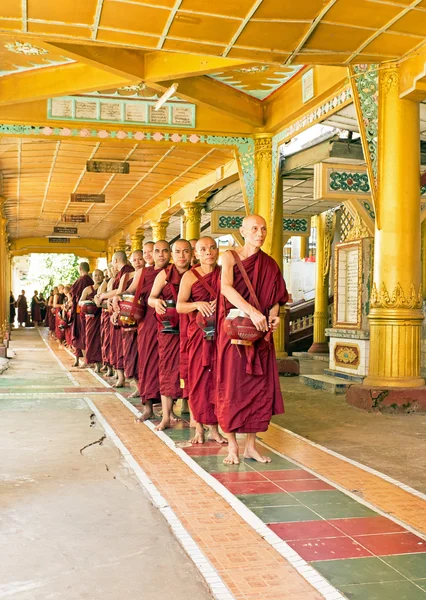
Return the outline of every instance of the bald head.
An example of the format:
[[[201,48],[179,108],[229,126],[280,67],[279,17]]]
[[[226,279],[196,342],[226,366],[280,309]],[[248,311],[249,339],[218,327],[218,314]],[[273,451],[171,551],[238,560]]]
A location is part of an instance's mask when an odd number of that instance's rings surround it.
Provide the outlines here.
[[[115,268],[119,267],[119,269],[127,264],[127,257],[125,252],[121,250],[117,250],[114,254],[112,258],[112,263]]]
[[[241,235],[244,238],[245,246],[251,246],[258,249],[264,244],[267,233],[267,227],[265,219],[259,215],[252,214],[254,215],[249,215],[244,218],[240,230]]]
[[[145,262],[147,266],[152,266],[154,263],[153,250],[154,252],[154,242],[150,241],[144,243],[143,248],[143,257]]]
[[[158,269],[165,267],[170,262],[171,253],[170,244],[165,240],[160,240],[154,243],[154,260],[155,268]]]
[[[216,242],[212,237],[208,236],[204,236],[197,241],[196,246],[195,252],[201,266],[208,267],[214,267],[217,261],[218,257],[218,248]]]
[[[137,250],[133,251],[130,257],[130,262],[133,267],[134,267],[135,271],[137,271],[142,268],[145,264],[145,262],[143,256],[143,252],[140,250]]]
[[[192,256],[192,249],[191,245],[189,241],[185,239],[179,239],[173,243],[172,251],[172,255],[173,261],[176,266],[180,272],[189,268]]]
[[[95,269],[92,274],[92,277],[95,284],[99,284],[103,282],[104,276],[103,271],[99,269]]]

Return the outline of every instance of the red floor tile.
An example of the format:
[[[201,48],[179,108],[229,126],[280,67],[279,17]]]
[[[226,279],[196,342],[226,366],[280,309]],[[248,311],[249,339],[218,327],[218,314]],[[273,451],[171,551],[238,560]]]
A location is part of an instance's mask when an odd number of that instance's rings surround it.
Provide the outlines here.
[[[265,472],[266,477],[274,482],[292,480],[317,480],[316,476],[301,469],[295,470],[289,470],[275,471]]]
[[[285,491],[291,492],[295,492],[325,490],[331,490],[336,489],[322,480],[313,480],[305,480],[283,481],[274,481],[278,486]]]
[[[210,456],[208,455],[214,456],[223,452],[223,447],[218,444],[207,445],[196,445],[190,446],[183,448],[186,453],[191,456]]]
[[[368,517],[345,519],[333,519],[332,525],[347,535],[352,537],[355,536],[403,532],[405,531],[404,528],[398,525],[389,519],[381,516],[374,517]]]
[[[354,536],[354,539],[377,556],[393,555],[402,554],[422,552],[426,552],[426,541],[409,532],[403,533],[394,533],[374,535]]]
[[[222,483],[225,484],[233,482],[265,482],[266,478],[261,473],[253,471],[249,471],[245,472],[240,472],[218,473],[212,473],[212,476]]]
[[[337,538],[323,538],[307,540],[288,541],[287,543],[306,561],[314,561],[343,559],[356,558],[371,556],[370,552],[359,544],[348,537],[339,537]]]
[[[282,490],[277,486],[273,483],[269,481],[265,481],[263,482],[231,482],[225,484],[229,491],[236,495],[259,494],[280,493]]]
[[[336,537],[345,537],[343,533],[339,531],[330,523],[326,521],[307,521],[303,522],[274,523],[267,526],[278,535],[282,539],[286,541],[293,540],[303,540],[319,538]]]

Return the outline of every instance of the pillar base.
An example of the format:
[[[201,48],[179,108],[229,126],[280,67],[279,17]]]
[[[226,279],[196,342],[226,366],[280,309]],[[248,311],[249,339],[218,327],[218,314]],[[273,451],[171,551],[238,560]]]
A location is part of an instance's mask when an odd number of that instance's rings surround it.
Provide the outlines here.
[[[328,354],[329,352],[329,344],[326,342],[322,343],[318,343],[314,342],[311,346],[308,351],[309,354]]]
[[[425,386],[425,379],[419,376],[411,377],[395,378],[389,377],[385,378],[377,376],[368,376],[363,380],[363,385],[369,387],[369,388],[380,387],[392,389],[396,389],[400,388],[404,389],[415,388]]]
[[[2,343],[0,346],[0,358],[8,358],[7,353],[7,349]]]
[[[286,376],[299,376],[300,372],[299,360],[287,356],[281,358],[277,357],[277,363],[278,371],[279,375]]]
[[[346,399],[347,403],[357,408],[370,411],[389,413],[401,413],[426,412],[426,386],[416,387],[408,387],[370,386],[365,384],[366,379],[363,384],[349,386],[346,391]]]

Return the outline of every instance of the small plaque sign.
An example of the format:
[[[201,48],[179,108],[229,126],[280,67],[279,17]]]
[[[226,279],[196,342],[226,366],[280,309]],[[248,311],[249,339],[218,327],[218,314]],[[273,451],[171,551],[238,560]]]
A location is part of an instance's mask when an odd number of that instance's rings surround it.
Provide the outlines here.
[[[155,106],[150,105],[149,108],[149,122],[156,124],[167,124],[169,120],[169,106],[165,105],[159,108],[159,110],[155,111]]]
[[[109,102],[101,102],[100,107],[100,119],[108,121],[122,121],[121,111],[121,107],[123,106],[117,103]]]
[[[147,104],[140,102],[136,103],[129,103],[125,105],[125,120],[131,122],[142,123],[146,122],[147,118]]]
[[[78,232],[78,228],[76,227],[55,226],[54,226],[54,233],[57,234],[72,235],[76,235]]]
[[[90,203],[105,203],[105,194],[90,194],[76,193],[72,193],[70,199],[71,202]]]
[[[51,113],[52,117],[56,117],[59,118],[63,117],[68,118],[73,118],[73,103],[71,99],[53,98],[51,101]]]
[[[106,161],[88,160],[86,163],[86,168],[87,172],[108,173],[128,174],[130,171],[130,166],[128,162]]]
[[[49,237],[48,239],[49,243],[56,244],[63,244],[70,243],[70,239],[66,237]]]
[[[61,217],[61,221],[67,223],[85,223],[89,222],[89,215],[82,214],[80,215],[62,215]]]
[[[193,125],[193,111],[191,106],[180,106],[177,104],[172,106],[172,124],[175,125],[189,126]]]
[[[97,119],[97,104],[91,101],[76,100],[75,105],[75,117],[83,119]]]

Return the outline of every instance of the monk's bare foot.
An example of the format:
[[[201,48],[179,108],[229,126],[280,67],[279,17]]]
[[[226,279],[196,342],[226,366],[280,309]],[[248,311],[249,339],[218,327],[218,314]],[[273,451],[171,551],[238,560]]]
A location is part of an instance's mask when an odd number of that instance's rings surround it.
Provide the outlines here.
[[[85,369],[89,367],[90,366],[86,363],[81,363],[83,364],[79,365],[80,370],[81,369]]]
[[[182,399],[181,410],[181,414],[189,414],[189,409],[188,400],[186,399]]]
[[[105,365],[103,365],[100,370],[100,372],[105,372],[105,374],[108,370],[108,367]]]
[[[96,363],[95,369],[95,373],[100,373],[101,371],[101,363]]]
[[[113,388],[121,388],[125,387],[125,380],[123,379],[118,379],[117,382],[112,385]]]
[[[138,418],[137,417],[136,422],[143,422],[150,419],[154,416],[154,413],[151,405],[147,404],[144,407],[142,415]]]
[[[140,396],[138,389],[136,389],[133,393],[128,396],[128,398],[139,398]]]
[[[106,374],[107,377],[112,377],[114,375],[114,371],[113,371],[112,367],[109,367]]]
[[[226,465],[236,465],[240,464],[240,460],[239,458],[238,451],[232,450],[230,448],[227,456],[224,458],[223,463]]]
[[[173,423],[173,424],[181,421],[181,418],[172,411],[170,415],[170,422]]]
[[[73,367],[79,367],[79,360],[80,359],[76,358],[73,364]]]
[[[255,448],[248,448],[246,447],[244,454],[244,458],[247,459],[251,459],[261,463],[270,463],[272,459],[268,456],[264,456],[259,453]]]
[[[210,427],[209,438],[220,444],[227,444],[228,442],[226,438],[220,434],[220,433],[216,424]]]
[[[194,437],[189,441],[193,444],[202,444],[205,442],[204,429],[201,423],[196,423],[196,431]]]
[[[192,417],[190,420],[190,428],[196,428],[197,424],[197,423]]]
[[[163,418],[162,420],[155,428],[156,431],[162,431],[168,428],[170,428],[170,423],[171,419],[167,419]]]

